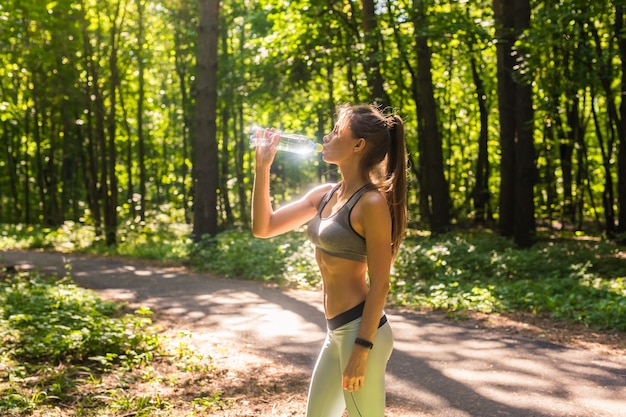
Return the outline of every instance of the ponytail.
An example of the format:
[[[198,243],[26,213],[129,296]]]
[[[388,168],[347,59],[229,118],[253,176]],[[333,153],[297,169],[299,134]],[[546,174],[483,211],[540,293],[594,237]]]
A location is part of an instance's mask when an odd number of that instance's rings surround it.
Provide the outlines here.
[[[407,221],[407,204],[406,200],[407,186],[407,160],[405,140],[404,123],[400,116],[394,114],[388,117],[387,121],[390,137],[390,146],[387,156],[385,188],[385,195],[390,208],[392,223],[392,252],[393,256],[397,255],[400,245],[404,237]]]
[[[390,210],[392,225],[392,254],[395,258],[403,239],[407,221],[407,204],[406,200],[407,186],[407,168],[404,123],[400,116],[395,114],[385,115],[380,108],[374,105],[362,105],[352,106],[344,105],[339,108],[340,118],[347,115],[354,138],[363,138],[367,141],[366,154],[361,161],[361,171],[364,181],[373,182],[385,196]]]

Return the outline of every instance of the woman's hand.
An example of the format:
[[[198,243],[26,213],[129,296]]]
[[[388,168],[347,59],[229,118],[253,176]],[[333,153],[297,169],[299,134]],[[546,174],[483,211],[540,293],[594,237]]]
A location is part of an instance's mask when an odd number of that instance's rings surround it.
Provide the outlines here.
[[[272,128],[265,130],[265,138],[269,140],[269,145],[256,146],[255,151],[256,168],[270,167],[275,157],[277,151],[276,146],[280,138],[279,131]]]
[[[365,379],[365,375],[369,350],[368,348],[357,345],[355,345],[352,352],[347,365],[342,376],[342,388],[347,391],[352,392],[356,392],[364,385]]]

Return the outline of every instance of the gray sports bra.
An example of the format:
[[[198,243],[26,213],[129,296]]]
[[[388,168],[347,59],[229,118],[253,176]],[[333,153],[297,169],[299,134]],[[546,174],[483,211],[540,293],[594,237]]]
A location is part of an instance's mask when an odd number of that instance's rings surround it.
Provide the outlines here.
[[[366,245],[365,238],[358,234],[352,227],[350,220],[350,214],[355,205],[363,194],[367,191],[377,189],[373,184],[367,184],[354,193],[349,199],[338,211],[326,218],[322,218],[322,212],[332,196],[339,188],[341,184],[336,184],[323,198],[318,207],[318,213],[309,223],[307,229],[308,237],[317,249],[332,256],[362,262],[366,262]]]

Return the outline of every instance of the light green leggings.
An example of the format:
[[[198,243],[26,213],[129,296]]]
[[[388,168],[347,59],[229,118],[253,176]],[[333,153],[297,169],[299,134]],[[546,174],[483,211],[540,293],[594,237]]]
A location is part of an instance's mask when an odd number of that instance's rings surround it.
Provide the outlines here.
[[[307,407],[307,417],[341,417],[346,408],[350,417],[383,417],[385,406],[385,374],[387,363],[393,349],[393,332],[388,322],[379,328],[374,341],[374,348],[369,352],[364,386],[354,393],[342,390],[342,374],[350,356],[360,327],[361,317],[334,330],[328,330],[326,338],[315,367],[310,386]]]

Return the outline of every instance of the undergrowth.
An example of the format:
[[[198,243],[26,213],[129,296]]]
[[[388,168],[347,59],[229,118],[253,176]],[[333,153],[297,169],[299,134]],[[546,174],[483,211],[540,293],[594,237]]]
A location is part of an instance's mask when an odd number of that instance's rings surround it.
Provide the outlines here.
[[[175,383],[167,369],[173,367],[189,376],[199,386],[213,375],[210,357],[199,356],[187,347],[186,335],[180,335],[175,339],[168,339],[152,326],[150,309],[143,308],[131,313],[123,311],[125,306],[100,300],[93,292],[78,287],[72,283],[70,278],[47,278],[33,272],[6,275],[0,283],[0,394],[0,415],[64,415],[69,409],[74,416],[96,416],[121,414],[139,416],[176,415],[171,412],[176,400],[158,393]],[[207,410],[227,406],[219,392],[203,394],[200,390],[186,405],[185,415],[203,415]],[[153,388],[145,392],[146,386]]]

